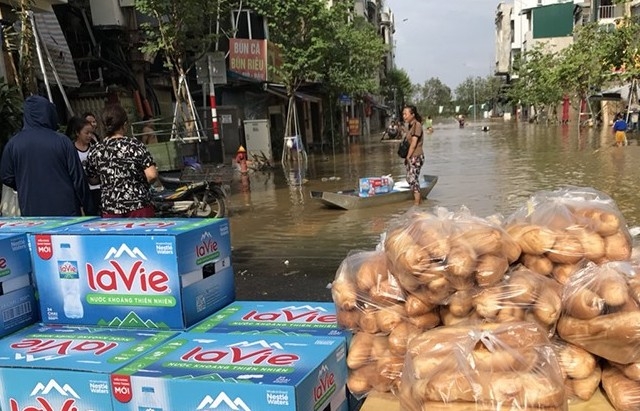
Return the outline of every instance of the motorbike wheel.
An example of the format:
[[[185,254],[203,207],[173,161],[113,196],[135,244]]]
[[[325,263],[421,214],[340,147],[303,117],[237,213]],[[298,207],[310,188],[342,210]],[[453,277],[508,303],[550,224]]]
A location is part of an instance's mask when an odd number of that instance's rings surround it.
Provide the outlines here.
[[[226,199],[224,194],[215,188],[198,195],[197,195],[200,206],[195,211],[194,217],[203,217],[218,218],[225,217],[227,213]]]

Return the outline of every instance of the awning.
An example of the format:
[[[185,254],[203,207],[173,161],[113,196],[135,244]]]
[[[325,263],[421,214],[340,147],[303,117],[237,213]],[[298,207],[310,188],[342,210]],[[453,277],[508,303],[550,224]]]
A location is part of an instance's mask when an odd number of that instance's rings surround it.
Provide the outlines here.
[[[266,83],[265,86],[265,91],[283,98],[288,100],[288,95],[284,86]],[[297,91],[293,94],[299,99],[305,101],[316,103],[319,103],[323,100],[319,97],[315,96],[299,91]]]
[[[42,41],[42,46],[46,48],[51,58],[51,61],[55,68],[63,86],[72,87],[80,87],[80,83],[78,79],[73,59],[67,43],[56,16],[53,12],[43,12],[39,13],[34,13],[36,27]],[[56,84],[55,76],[47,58],[45,50],[43,50],[43,57],[48,80],[52,84]],[[36,75],[42,79],[42,74],[40,70],[36,70]]]
[[[625,85],[612,88],[602,91],[601,95],[601,99],[606,100],[627,100],[629,99],[631,84],[627,84]]]

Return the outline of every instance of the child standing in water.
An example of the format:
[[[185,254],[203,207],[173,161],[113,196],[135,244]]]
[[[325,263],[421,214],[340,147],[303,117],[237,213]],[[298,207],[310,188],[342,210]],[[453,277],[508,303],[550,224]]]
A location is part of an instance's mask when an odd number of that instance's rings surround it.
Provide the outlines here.
[[[613,125],[613,130],[615,137],[615,144],[618,148],[626,144],[626,136],[627,124],[623,117],[621,113],[616,114],[616,120]]]

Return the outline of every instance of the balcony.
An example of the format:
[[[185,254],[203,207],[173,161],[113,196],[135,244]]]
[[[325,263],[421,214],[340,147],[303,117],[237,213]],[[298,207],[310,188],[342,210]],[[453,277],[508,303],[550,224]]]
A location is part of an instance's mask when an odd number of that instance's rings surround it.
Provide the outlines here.
[[[623,17],[624,11],[622,6],[612,5],[604,5],[598,7],[597,17],[599,21],[602,20],[609,20],[618,18]]]

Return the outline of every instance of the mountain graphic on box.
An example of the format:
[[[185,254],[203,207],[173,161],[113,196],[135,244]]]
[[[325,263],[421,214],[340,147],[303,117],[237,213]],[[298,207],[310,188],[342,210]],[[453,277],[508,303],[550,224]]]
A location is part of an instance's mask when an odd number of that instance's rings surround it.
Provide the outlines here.
[[[122,321],[119,317],[116,317],[111,320],[100,319],[96,325],[104,327],[125,328],[137,328],[160,329],[169,329],[169,326],[162,322],[155,323],[151,320],[144,320],[138,316],[135,312],[131,311]]]

